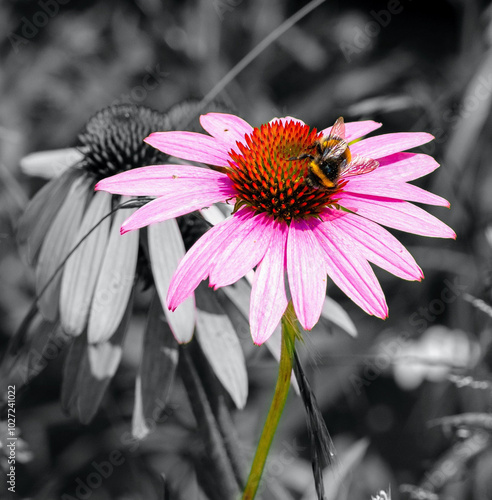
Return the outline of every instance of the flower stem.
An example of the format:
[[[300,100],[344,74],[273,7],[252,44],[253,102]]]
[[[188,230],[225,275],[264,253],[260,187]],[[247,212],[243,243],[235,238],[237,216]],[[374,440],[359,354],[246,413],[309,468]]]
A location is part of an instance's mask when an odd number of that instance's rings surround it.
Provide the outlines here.
[[[291,373],[292,374],[295,339],[299,334],[299,330],[297,324],[297,319],[291,302],[289,304],[282,318],[282,337],[281,352],[278,376],[274,396],[266,420],[255,455],[251,469],[243,495],[242,500],[253,500],[256,494],[266,461],[269,450],[285,405],[290,385]]]

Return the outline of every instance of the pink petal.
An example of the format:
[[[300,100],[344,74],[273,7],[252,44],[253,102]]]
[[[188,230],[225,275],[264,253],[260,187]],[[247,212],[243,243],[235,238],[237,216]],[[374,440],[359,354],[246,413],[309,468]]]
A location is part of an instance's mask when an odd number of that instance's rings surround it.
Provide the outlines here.
[[[381,158],[386,156],[416,147],[426,143],[434,139],[433,135],[426,133],[409,132],[407,133],[394,133],[381,135],[361,140],[350,147],[351,153],[375,159]]]
[[[156,132],[149,135],[145,140],[145,142],[163,152],[173,156],[187,160],[199,162],[219,166],[228,166],[229,155],[222,142],[218,141],[214,138],[203,134],[183,131],[171,131],[169,132]]]
[[[200,122],[203,128],[210,134],[218,140],[222,142],[229,148],[236,149],[237,147],[236,142],[245,143],[245,135],[251,134],[253,130],[252,126],[242,119],[234,115],[219,113],[209,113],[200,117]]]
[[[119,194],[133,196],[160,196],[176,190],[177,186],[186,186],[182,189],[194,189],[200,186],[206,185],[215,186],[225,182],[227,184],[228,177],[224,173],[201,167],[185,165],[157,165],[138,168],[126,171],[104,179],[98,182],[95,187],[96,191],[106,191],[115,194]]]
[[[271,228],[272,234],[270,245],[263,259],[256,270],[252,287],[250,307],[250,327],[254,343],[259,346],[269,338],[279,323],[288,303],[285,287],[285,257],[288,229],[288,225],[274,221]]]
[[[361,255],[378,266],[403,279],[410,280],[420,280],[423,276],[422,271],[406,248],[390,233],[385,229],[374,222],[354,214],[327,209],[322,218],[327,221],[328,229],[346,234],[353,239],[353,247],[357,249]]]
[[[222,251],[210,273],[210,284],[216,288],[228,285],[236,282],[255,267],[263,258],[271,240],[271,229],[272,221],[266,214],[257,214],[253,211],[244,209],[244,216],[237,216],[242,219],[242,224],[234,235],[234,237]]]
[[[423,203],[433,205],[450,207],[449,202],[443,198],[413,185],[402,182],[382,182],[381,178],[374,179],[368,178],[364,175],[359,177],[350,177],[347,184],[344,189],[345,192],[369,195],[376,192],[379,197],[384,197]]]
[[[199,239],[188,251],[180,263],[170,282],[167,298],[167,305],[171,310],[175,310],[186,298],[190,296],[202,280],[206,279],[221,253],[228,245],[238,230],[240,230],[243,223],[243,218],[245,214],[244,215],[242,209],[233,216],[220,223],[212,228]]]
[[[381,224],[390,227],[411,233],[426,236],[448,238],[456,238],[454,231],[438,219],[420,208],[408,202],[386,198],[353,194],[342,192],[339,196],[340,204],[362,216]]]
[[[424,176],[436,170],[439,166],[435,159],[425,154],[405,153],[397,153],[383,158],[379,160],[379,167],[368,175],[371,179],[378,178],[387,182],[391,180],[400,181],[411,181]]]
[[[290,222],[287,244],[287,268],[290,290],[295,311],[300,322],[304,329],[309,330],[318,322],[326,295],[326,268],[318,241],[313,234],[311,227],[301,220]]]
[[[383,124],[369,120],[367,121],[351,122],[345,123],[345,138],[348,143],[355,140],[366,135],[382,126]],[[329,127],[321,131],[324,137],[328,135],[333,127]]]
[[[168,219],[183,215],[213,204],[219,202],[235,197],[235,192],[229,179],[225,177],[215,182],[202,183],[201,186],[193,180],[189,182],[173,182],[176,186],[173,192],[171,191],[165,195],[144,205],[125,221],[121,228],[122,235],[128,231],[140,228],[156,222],[161,222]],[[172,179],[168,183],[173,184]]]
[[[330,222],[308,221],[324,253],[324,259],[328,275],[341,290],[367,313],[385,319],[388,313],[384,294],[378,281],[371,267],[365,258],[358,253],[353,251],[352,240],[346,237],[342,232],[334,231],[330,226]]]

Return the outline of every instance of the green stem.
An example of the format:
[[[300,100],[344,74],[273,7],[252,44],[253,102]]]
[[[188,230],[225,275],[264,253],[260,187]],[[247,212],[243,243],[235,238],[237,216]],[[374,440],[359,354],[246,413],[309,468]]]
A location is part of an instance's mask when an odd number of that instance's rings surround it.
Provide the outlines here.
[[[266,420],[255,455],[251,469],[243,495],[242,500],[254,500],[264,468],[269,450],[285,405],[290,385],[291,373],[292,373],[295,338],[300,335],[295,314],[292,304],[290,302],[282,318],[282,337],[281,352],[278,376],[274,396]]]

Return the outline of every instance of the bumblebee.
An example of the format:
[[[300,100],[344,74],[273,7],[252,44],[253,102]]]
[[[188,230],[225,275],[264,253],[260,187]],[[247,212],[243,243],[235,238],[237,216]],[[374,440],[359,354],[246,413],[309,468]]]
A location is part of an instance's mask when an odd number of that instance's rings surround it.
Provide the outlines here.
[[[311,159],[308,166],[308,174],[305,180],[309,186],[330,191],[335,190],[338,186],[338,182],[341,176],[345,177],[359,175],[370,172],[380,165],[377,161],[357,155],[352,156],[347,142],[345,138],[345,126],[343,117],[339,117],[331,128],[329,134],[323,138],[314,142],[310,149],[315,151],[312,153],[305,153],[296,158],[291,158],[291,160],[301,160],[307,158]]]

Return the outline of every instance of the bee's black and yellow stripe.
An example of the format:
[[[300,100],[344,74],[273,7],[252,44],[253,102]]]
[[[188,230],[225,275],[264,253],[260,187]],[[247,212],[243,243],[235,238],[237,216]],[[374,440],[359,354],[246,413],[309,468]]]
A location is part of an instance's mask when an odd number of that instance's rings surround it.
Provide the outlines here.
[[[309,169],[311,176],[315,178],[319,185],[324,187],[326,189],[332,189],[336,187],[336,184],[339,173],[339,167],[343,160],[348,164],[351,160],[351,153],[344,140],[340,138],[329,138],[321,142],[319,145],[320,154],[313,159],[309,164]],[[342,142],[345,148],[341,154],[333,154],[336,147],[340,145]]]
[[[316,161],[312,160],[309,164],[309,170],[316,178],[322,186],[328,189],[332,189],[335,185],[326,175]]]

